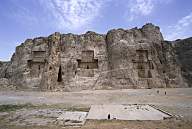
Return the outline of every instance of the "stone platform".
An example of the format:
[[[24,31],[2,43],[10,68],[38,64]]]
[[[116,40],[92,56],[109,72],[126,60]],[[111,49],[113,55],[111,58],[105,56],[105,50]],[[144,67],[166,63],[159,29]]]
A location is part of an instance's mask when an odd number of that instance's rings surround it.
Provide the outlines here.
[[[167,113],[165,113],[157,109],[156,109],[149,105],[92,105],[87,118],[88,119],[104,120],[107,119],[112,120],[110,119],[125,120],[162,120],[171,117],[171,115]]]
[[[69,111],[65,112],[57,118],[58,124],[68,126],[80,126],[84,125],[85,121],[86,121],[87,113],[88,112],[80,112],[76,111],[72,112]]]

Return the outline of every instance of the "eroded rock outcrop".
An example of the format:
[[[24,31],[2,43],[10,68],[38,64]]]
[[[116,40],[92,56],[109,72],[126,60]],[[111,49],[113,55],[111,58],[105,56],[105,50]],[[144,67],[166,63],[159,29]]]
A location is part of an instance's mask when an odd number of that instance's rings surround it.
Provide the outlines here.
[[[177,64],[179,64],[181,68],[182,74],[182,75],[188,84],[188,86],[192,87],[192,66],[191,68],[192,62],[192,38],[186,38],[188,39],[181,40],[177,40],[174,42],[171,43],[174,45],[174,48],[176,55]]]
[[[140,28],[135,28],[128,30],[118,29],[110,30],[106,35],[94,33],[90,31],[81,35],[55,33],[47,37],[41,37],[33,39],[29,39],[16,48],[16,52],[14,53],[10,62],[5,64],[0,63],[0,70],[1,68],[0,78],[7,78],[10,85],[15,85],[19,89],[42,90],[51,90],[55,91],[59,90],[70,91],[88,89],[111,89],[134,88],[145,88],[168,87],[185,87],[189,86],[190,81],[187,81],[185,76],[183,67],[189,67],[182,64],[183,60],[178,63],[179,56],[184,56],[179,52],[186,49],[181,48],[179,43],[179,45],[175,45],[167,41],[164,41],[163,37],[158,27],[151,24],[147,24]],[[191,50],[187,52],[191,53]]]

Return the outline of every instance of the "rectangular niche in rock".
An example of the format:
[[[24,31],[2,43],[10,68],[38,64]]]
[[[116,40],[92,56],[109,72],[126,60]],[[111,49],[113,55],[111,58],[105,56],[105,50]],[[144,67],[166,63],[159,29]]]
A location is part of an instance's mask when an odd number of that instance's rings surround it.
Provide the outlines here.
[[[94,77],[94,69],[98,69],[98,59],[94,59],[94,51],[92,50],[88,50],[86,51],[82,51],[81,59],[78,59],[77,61],[78,65],[78,69],[77,74],[78,76],[87,77]]]
[[[36,61],[32,60],[28,60],[27,64],[28,62],[28,66],[30,69],[30,73],[31,77],[36,77],[37,78],[41,77],[42,71],[43,73],[44,65],[45,65],[44,62]]]
[[[142,62],[148,61],[148,50],[136,50],[138,60]]]
[[[33,51],[32,56],[32,58],[27,61],[29,62],[27,62],[30,69],[30,73],[31,77],[35,77],[38,78],[42,76],[40,75],[42,75],[45,64],[45,56],[46,52],[44,51]]]
[[[77,60],[78,64],[78,68],[85,69],[98,69],[98,59],[94,59],[94,51],[89,50],[87,51],[82,51],[82,55],[81,60],[79,59]]]
[[[45,58],[46,52],[44,51],[33,51],[33,57],[32,58],[33,62],[39,62],[44,63],[45,62]]]
[[[144,69],[138,69],[138,77],[141,78],[152,78],[152,74],[150,70]]]

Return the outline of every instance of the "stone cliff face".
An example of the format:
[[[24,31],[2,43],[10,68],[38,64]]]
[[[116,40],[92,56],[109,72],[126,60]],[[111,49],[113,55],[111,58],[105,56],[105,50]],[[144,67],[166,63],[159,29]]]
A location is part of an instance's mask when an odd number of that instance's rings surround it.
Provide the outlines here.
[[[176,56],[177,63],[180,65],[181,69],[181,73],[185,80],[188,84],[188,86],[192,87],[192,66],[191,68],[192,62],[192,38],[188,38],[183,40],[178,40],[172,43],[174,45]]]
[[[41,37],[33,39],[29,39],[16,48],[16,52],[14,53],[10,62],[0,62],[0,77],[10,85],[14,86],[18,89],[41,90],[53,90],[70,91],[88,89],[111,89],[134,88],[145,88],[168,87],[185,87],[190,86],[191,72],[184,72],[192,69],[189,66],[188,58],[182,58],[186,56],[191,56],[191,48],[187,48],[187,44],[191,46],[187,41],[172,43],[163,40],[159,27],[155,26],[152,24],[145,24],[141,29],[134,28],[129,30],[115,29],[110,31],[105,35],[95,33],[90,31],[82,35],[66,34],[55,33],[47,37]],[[184,51],[188,51],[184,54],[182,52]]]

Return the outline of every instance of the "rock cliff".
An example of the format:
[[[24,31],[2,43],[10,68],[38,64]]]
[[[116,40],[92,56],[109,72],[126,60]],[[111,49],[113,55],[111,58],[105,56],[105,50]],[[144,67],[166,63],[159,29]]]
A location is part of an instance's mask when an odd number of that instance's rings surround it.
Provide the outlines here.
[[[177,40],[171,43],[174,45],[177,63],[180,65],[181,69],[181,73],[185,80],[188,84],[189,87],[192,87],[192,66],[191,68],[192,62],[192,38],[186,38],[188,39],[181,40]]]
[[[28,39],[18,47],[12,57],[10,62],[0,62],[0,75],[1,81],[0,85],[4,85],[3,82],[7,85],[15,86],[17,89],[28,90],[41,90],[45,91],[49,90],[54,91],[71,91],[87,89],[111,89],[134,88],[181,87],[186,87],[191,86],[192,70],[190,66],[191,62],[192,50],[191,39],[181,40],[173,42],[165,41],[164,40],[159,28],[150,23],[149,23],[140,28],[134,28],[129,30],[119,29],[110,30],[107,34],[99,34],[90,31],[81,35],[55,33],[47,37],[40,37],[33,39]]]

